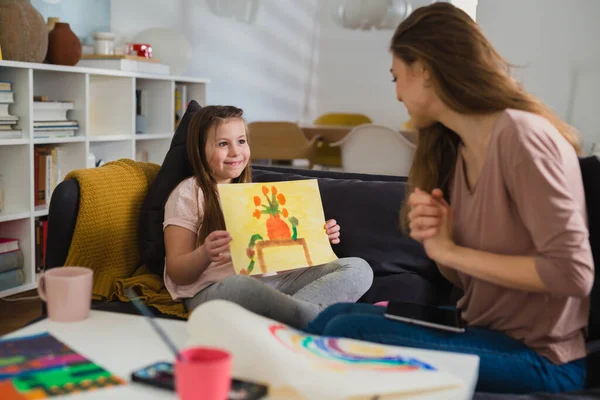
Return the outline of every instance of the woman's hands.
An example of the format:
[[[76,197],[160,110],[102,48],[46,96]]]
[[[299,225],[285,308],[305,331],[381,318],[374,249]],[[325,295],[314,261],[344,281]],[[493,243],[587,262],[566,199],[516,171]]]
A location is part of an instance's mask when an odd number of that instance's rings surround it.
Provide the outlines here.
[[[331,219],[326,222],[324,229],[325,228],[327,234],[331,244],[336,244],[340,243],[340,226],[338,225],[336,220],[332,219]]]
[[[203,245],[204,250],[210,262],[217,261],[222,261],[230,257],[230,246],[231,238],[230,234],[226,231],[221,230],[217,230],[212,232],[207,236]]]
[[[439,189],[434,189],[431,194],[416,188],[414,192],[409,196],[408,203],[411,209],[408,215],[410,231],[410,236],[424,245],[428,257],[437,262],[443,264],[443,260],[448,253],[452,251],[457,246],[452,239],[453,228],[452,217],[452,212],[450,206],[443,197],[443,192]]]

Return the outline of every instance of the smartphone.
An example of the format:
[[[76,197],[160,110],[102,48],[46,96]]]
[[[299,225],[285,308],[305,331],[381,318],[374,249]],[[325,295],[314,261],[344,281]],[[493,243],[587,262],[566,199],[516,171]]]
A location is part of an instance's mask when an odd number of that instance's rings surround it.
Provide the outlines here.
[[[459,311],[406,302],[389,302],[384,314],[385,317],[391,319],[413,324],[460,333],[465,332],[465,325],[460,315]]]
[[[158,362],[135,371],[131,375],[132,381],[172,391],[175,391],[174,374],[173,364],[168,362]],[[267,395],[268,390],[267,386],[251,382],[236,379],[232,379],[231,388],[229,393],[228,400],[257,400],[262,398]]]

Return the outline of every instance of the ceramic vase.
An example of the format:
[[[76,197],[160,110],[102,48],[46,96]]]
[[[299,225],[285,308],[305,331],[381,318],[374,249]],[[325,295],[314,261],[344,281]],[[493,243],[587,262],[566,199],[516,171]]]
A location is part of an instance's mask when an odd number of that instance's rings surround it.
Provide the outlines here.
[[[2,49],[3,59],[10,60],[28,62],[43,62],[48,48],[48,32],[46,24],[41,14],[31,5],[30,0],[0,0],[0,46]]]
[[[80,40],[72,31],[68,23],[57,22],[52,30],[49,34],[47,60],[49,63],[59,65],[73,66],[77,64],[81,57],[82,53],[82,49]]]

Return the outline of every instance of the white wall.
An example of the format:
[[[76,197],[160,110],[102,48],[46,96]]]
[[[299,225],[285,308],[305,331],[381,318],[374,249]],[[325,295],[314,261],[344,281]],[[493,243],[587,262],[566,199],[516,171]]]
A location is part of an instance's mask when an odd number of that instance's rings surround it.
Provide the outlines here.
[[[597,21],[600,16],[600,0],[479,0],[477,12],[477,20],[484,32],[501,54],[511,63],[523,67],[515,69],[515,75],[521,80],[525,87],[554,109],[560,117],[577,127],[583,134],[586,150],[590,149],[593,142],[600,141],[600,46],[597,42],[600,38],[600,26]]]
[[[167,27],[180,30],[192,45],[194,57],[185,75],[199,76],[211,79],[207,96],[209,104],[231,104],[243,108],[249,121],[260,119],[273,120],[283,119],[294,120],[301,119],[304,111],[311,61],[311,46],[313,35],[317,0],[262,0],[256,22],[251,25],[218,17],[210,13],[205,0],[113,0],[111,7],[111,30],[126,37],[132,37],[142,30],[152,27]]]
[[[577,127],[583,133],[587,151],[594,141],[600,140],[600,31],[597,20],[600,15],[600,0],[479,0],[477,11],[477,21],[499,52],[511,63],[522,65],[515,73],[527,88],[549,105],[563,118]],[[393,31],[350,31],[337,27],[331,20],[329,7],[333,0],[321,1],[320,17],[319,63],[316,76],[318,80],[315,97],[317,114],[332,111],[347,111],[364,112],[377,122],[396,128],[408,118],[405,108],[396,101],[389,73],[391,57],[387,50]],[[428,4],[431,0],[412,0],[413,7]],[[574,80],[576,71],[580,76]]]
[[[374,122],[397,128],[409,118],[403,105],[396,100],[394,87],[389,70],[391,66],[391,55],[387,49],[394,30],[368,31],[352,31],[337,26],[331,17],[336,1],[332,0],[320,1],[319,18],[319,33],[318,64],[316,72],[316,87],[313,98],[315,109],[311,117],[328,112],[355,112],[367,114]],[[419,0],[413,1],[414,6],[419,5]]]

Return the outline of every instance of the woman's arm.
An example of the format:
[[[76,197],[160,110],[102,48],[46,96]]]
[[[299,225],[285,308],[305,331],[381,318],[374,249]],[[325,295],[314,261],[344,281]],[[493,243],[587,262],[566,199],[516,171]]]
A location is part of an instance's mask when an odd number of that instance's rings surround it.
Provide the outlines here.
[[[174,225],[170,225],[165,228],[164,234],[166,255],[166,268],[168,276],[175,284],[182,285],[186,285],[195,282],[208,267],[210,265],[210,261],[203,245],[196,248],[195,246],[197,238],[195,234],[188,229]]]

